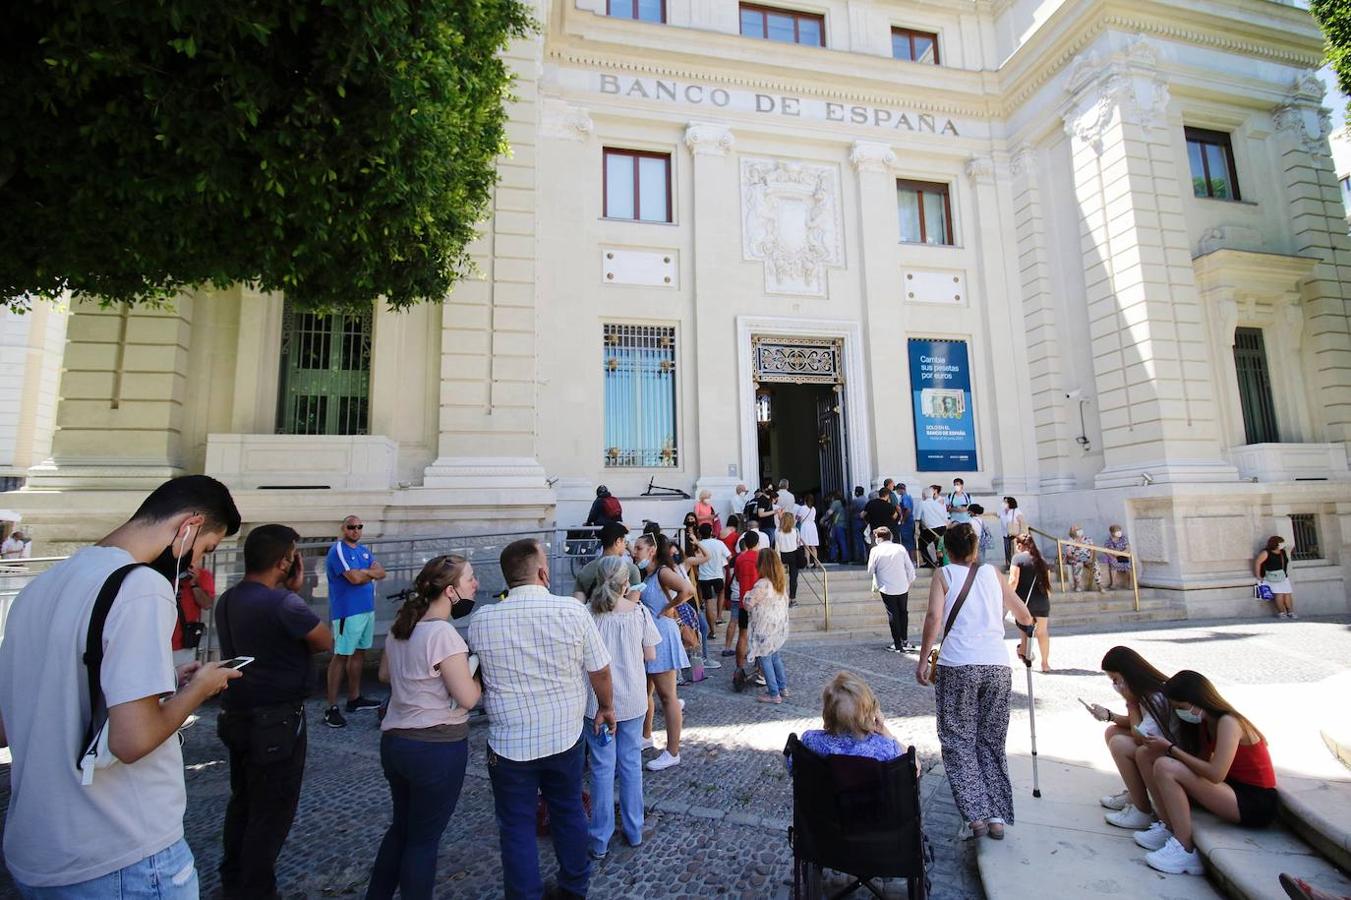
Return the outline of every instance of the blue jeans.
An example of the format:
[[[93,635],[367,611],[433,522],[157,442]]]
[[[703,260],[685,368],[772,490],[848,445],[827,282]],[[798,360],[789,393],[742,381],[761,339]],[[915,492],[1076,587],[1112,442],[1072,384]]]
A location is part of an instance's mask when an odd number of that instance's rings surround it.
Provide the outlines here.
[[[762,673],[765,678],[767,691],[771,697],[778,697],[781,691],[787,688],[786,676],[780,653],[776,652],[759,658]]]
[[[168,847],[137,862],[98,878],[63,886],[30,887],[16,881],[19,895],[27,900],[199,900],[199,881],[192,853],[185,840],[180,839]]]
[[[850,540],[851,560],[856,563],[862,562],[866,559],[868,548],[864,538],[864,534],[866,526],[862,520],[857,520],[850,523]]]
[[[602,745],[600,737],[593,732],[593,719],[586,719],[583,733],[590,757],[592,814],[589,831],[591,852],[596,855],[605,854],[615,829],[614,791],[617,774],[620,792],[620,809],[624,833],[631,847],[641,843],[644,814],[641,747],[644,715],[618,722],[617,732],[608,744]]]
[[[700,655],[706,660],[709,658],[707,641],[709,630],[707,621],[702,611],[697,611],[697,619],[701,645]]]
[[[391,898],[397,888],[403,898],[431,898],[433,893],[439,844],[460,795],[467,764],[467,741],[441,742],[420,741],[386,734],[381,737],[381,763],[390,788],[393,812],[391,823],[379,847],[366,896],[367,900]]]
[[[586,896],[591,866],[586,849],[588,824],[582,801],[582,777],[584,758],[584,743],[580,737],[572,747],[558,754],[527,761],[513,761],[500,756],[489,746],[487,753],[488,769],[493,792],[503,868],[504,893],[508,900],[537,900],[544,890],[539,872],[536,836],[536,812],[538,796],[542,793],[549,809],[551,837],[559,867],[558,887],[580,896]]]
[[[831,529],[832,551],[835,563],[843,563],[851,560],[848,534],[845,524],[841,522],[834,525]]]

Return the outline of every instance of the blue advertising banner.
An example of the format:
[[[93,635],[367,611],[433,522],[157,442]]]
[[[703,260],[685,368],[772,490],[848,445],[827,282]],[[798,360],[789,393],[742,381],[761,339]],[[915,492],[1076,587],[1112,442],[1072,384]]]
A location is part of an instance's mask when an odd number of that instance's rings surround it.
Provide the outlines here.
[[[918,471],[973,471],[978,468],[967,344],[963,341],[918,339],[908,340],[911,387]]]

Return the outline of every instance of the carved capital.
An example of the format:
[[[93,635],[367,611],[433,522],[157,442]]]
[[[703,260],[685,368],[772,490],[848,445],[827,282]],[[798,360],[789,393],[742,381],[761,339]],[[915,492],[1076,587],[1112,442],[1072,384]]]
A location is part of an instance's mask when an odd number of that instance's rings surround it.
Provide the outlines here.
[[[706,155],[725,156],[734,146],[735,140],[731,131],[724,126],[718,124],[693,122],[687,126],[683,141],[694,155]]]
[[[542,103],[540,132],[543,136],[575,141],[585,141],[594,131],[594,124],[586,110],[572,105],[561,99],[555,98],[545,98]]]
[[[850,161],[858,172],[875,172],[885,174],[889,172],[896,162],[896,155],[890,146],[881,143],[858,141],[851,146]]]
[[[1013,151],[1009,161],[1010,174],[1015,178],[1026,178],[1032,181],[1036,180],[1036,149],[1028,144],[1022,144]]]
[[[1138,36],[1124,51],[1102,60],[1094,53],[1081,54],[1071,66],[1065,88],[1070,97],[1062,112],[1066,134],[1079,139],[1101,154],[1106,131],[1116,121],[1143,126],[1147,128],[1166,127],[1167,109],[1171,98],[1167,82],[1157,68],[1157,51],[1147,39]]]
[[[1331,112],[1321,106],[1324,90],[1322,82],[1313,73],[1306,73],[1295,80],[1290,93],[1282,104],[1273,109],[1272,116],[1277,134],[1286,137],[1315,157],[1328,157],[1331,153],[1328,138],[1332,130]]]
[[[992,184],[994,180],[995,166],[992,158],[984,156],[976,156],[968,159],[965,165],[965,173],[975,184]]]

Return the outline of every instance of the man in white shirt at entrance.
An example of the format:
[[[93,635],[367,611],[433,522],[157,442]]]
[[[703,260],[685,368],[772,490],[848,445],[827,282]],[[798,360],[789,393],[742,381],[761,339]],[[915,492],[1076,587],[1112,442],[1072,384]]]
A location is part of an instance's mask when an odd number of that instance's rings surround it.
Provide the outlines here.
[[[922,565],[933,568],[937,566],[936,554],[931,548],[943,535],[949,523],[947,505],[943,498],[941,486],[931,485],[925,490],[925,498],[920,504],[917,514],[920,523],[918,547]]]
[[[916,572],[908,550],[902,545],[894,541],[891,529],[880,526],[873,531],[874,541],[867,564],[867,571],[872,576],[876,590],[880,593],[888,615],[890,629],[893,641],[886,649],[891,652],[913,652],[918,648],[907,639],[908,625],[908,592],[916,577]]]

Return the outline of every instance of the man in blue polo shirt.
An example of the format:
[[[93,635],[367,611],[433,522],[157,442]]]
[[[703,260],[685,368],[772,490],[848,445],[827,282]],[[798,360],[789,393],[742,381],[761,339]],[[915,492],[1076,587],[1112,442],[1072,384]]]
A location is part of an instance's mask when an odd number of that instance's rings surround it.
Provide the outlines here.
[[[364,524],[358,516],[349,516],[343,521],[341,537],[332,546],[327,556],[326,566],[334,648],[327,674],[327,694],[328,706],[323,723],[332,728],[345,727],[346,721],[336,704],[344,669],[348,679],[348,700],[345,707],[348,713],[379,708],[379,702],[361,696],[360,691],[365,652],[373,644],[375,582],[386,577],[386,570],[360,542]]]

